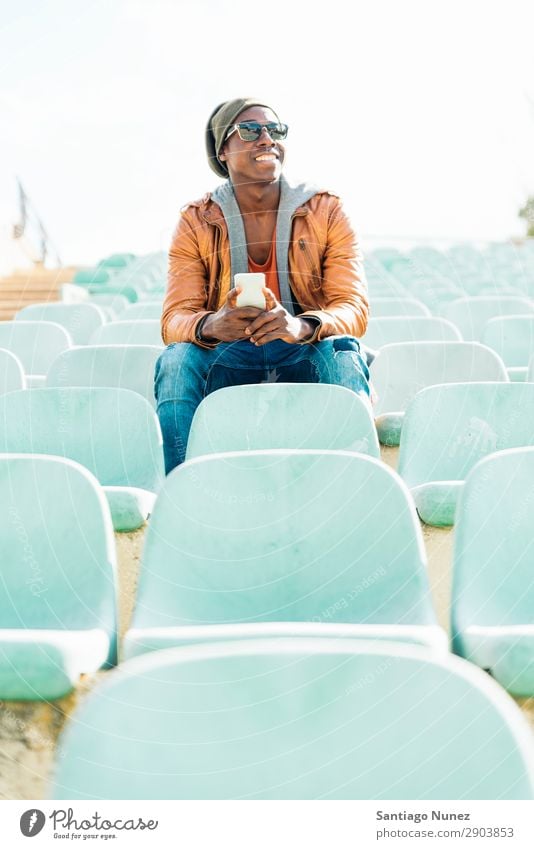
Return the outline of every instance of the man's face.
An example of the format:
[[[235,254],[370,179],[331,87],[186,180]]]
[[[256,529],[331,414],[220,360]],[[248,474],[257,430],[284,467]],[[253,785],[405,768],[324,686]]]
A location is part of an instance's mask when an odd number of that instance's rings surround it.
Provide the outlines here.
[[[221,148],[219,158],[226,163],[231,181],[236,185],[249,183],[273,183],[279,180],[285,153],[285,148],[280,141],[273,141],[264,128],[259,138],[254,141],[243,141],[235,130]],[[236,119],[235,123],[246,121],[258,121],[259,123],[278,122],[276,115],[269,109],[255,105],[243,111]]]

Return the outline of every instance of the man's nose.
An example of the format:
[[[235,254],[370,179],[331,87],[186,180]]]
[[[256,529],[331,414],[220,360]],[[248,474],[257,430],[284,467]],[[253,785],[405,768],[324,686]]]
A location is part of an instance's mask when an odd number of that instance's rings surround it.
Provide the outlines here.
[[[267,127],[263,126],[258,140],[260,143],[272,145],[275,144],[269,133]]]

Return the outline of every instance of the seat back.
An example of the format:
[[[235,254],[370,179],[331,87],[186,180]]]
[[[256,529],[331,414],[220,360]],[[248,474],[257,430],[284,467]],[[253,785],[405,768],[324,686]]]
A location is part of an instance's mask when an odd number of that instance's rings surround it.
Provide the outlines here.
[[[395,411],[404,411],[419,390],[431,385],[455,382],[490,381],[508,381],[508,376],[503,363],[495,352],[479,343],[469,342],[406,342],[387,345],[380,349],[370,368],[371,379],[378,397],[374,409],[375,415]]]
[[[154,390],[154,373],[156,360],[161,355],[161,347],[146,345],[104,345],[76,347],[62,353],[53,363],[48,373],[46,382],[49,387],[82,386],[98,386],[117,387],[138,392],[153,406],[155,405]]]
[[[93,475],[76,463],[56,457],[10,454],[0,454],[0,501],[4,515],[0,528],[0,549],[2,553],[2,573],[0,584],[1,627],[9,629],[104,629],[111,640],[110,662],[116,662],[116,554],[109,508],[104,495]]]
[[[65,328],[55,322],[45,321],[18,321],[0,321],[0,347],[8,350],[14,354],[20,361],[26,374],[33,375],[42,375],[46,374],[51,364],[62,351],[72,346],[72,338]]]
[[[156,414],[148,402],[137,393],[126,389],[93,387],[66,387],[14,392],[0,397],[0,420],[3,426],[0,432],[0,452],[35,453],[62,456],[76,461],[91,471],[102,485],[131,486],[157,491],[163,479],[162,439]]]
[[[156,502],[146,535],[137,604],[132,624],[133,628],[248,622],[297,621],[436,625],[429,593],[421,531],[408,493],[396,474],[376,459],[343,451],[268,450],[211,455],[187,462],[168,475]]]
[[[75,303],[61,303],[63,302],[31,304],[18,311],[15,317],[15,321],[51,321],[61,325],[69,332],[74,343],[80,345],[87,344],[95,330],[103,325],[107,321],[104,311],[96,305],[86,301]]]
[[[164,347],[161,335],[161,328],[159,320],[141,319],[128,321],[115,321],[107,324],[96,330],[90,340],[92,345],[113,344],[157,345],[160,347]]]
[[[532,799],[534,793],[533,738],[523,715],[510,697],[484,673],[464,661],[450,656],[438,659],[426,651],[398,645],[338,640],[296,638],[189,647],[158,652],[127,662],[84,700],[63,736],[51,793],[53,799],[415,799],[421,800]]]
[[[461,383],[432,386],[420,391],[407,408],[400,445],[398,472],[410,487],[433,481],[464,480],[475,463],[490,453],[508,448],[534,445],[534,385],[526,383]]]
[[[484,328],[487,322],[493,317],[515,314],[526,314],[534,312],[533,302],[526,298],[494,295],[496,296],[477,296],[460,298],[445,305],[443,309],[443,315],[458,327],[464,339],[478,341],[482,339]]]
[[[280,448],[344,449],[379,457],[378,440],[369,404],[351,390],[335,385],[290,383],[286,384],[266,383],[223,388],[212,393],[201,402],[194,415],[187,447],[187,459],[202,455],[228,451]]]
[[[526,367],[531,357],[534,353],[534,315],[518,315],[494,318],[488,321],[484,327],[482,336],[483,342],[497,352],[507,367]]]
[[[372,303],[371,308],[373,317],[402,316],[431,316],[430,311],[426,305],[420,301],[414,298],[398,298],[378,297],[372,299]]]
[[[12,391],[26,388],[26,380],[23,367],[19,358],[9,350],[0,348],[0,395]]]
[[[121,316],[121,320],[156,320],[160,321],[163,307],[162,301],[143,301],[129,305]]]
[[[387,344],[408,341],[460,341],[461,337],[457,328],[450,322],[438,317],[414,316],[399,316],[395,317],[370,318],[367,329],[363,339],[366,345],[373,349],[378,349]]]

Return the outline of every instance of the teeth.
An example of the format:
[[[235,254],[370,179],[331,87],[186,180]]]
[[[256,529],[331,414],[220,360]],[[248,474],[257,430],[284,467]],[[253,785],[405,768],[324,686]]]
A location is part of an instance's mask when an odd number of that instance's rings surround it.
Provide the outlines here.
[[[256,161],[271,161],[276,159],[275,155],[269,154],[271,155],[267,154],[266,155],[262,155],[258,157],[256,157]]]

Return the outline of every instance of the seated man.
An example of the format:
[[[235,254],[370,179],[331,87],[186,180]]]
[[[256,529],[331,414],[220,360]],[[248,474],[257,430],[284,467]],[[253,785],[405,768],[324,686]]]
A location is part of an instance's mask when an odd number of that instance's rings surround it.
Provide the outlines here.
[[[357,239],[336,195],[304,184],[291,187],[282,175],[287,127],[271,108],[248,98],[224,102],[211,114],[205,134],[210,167],[227,182],[183,209],[170,249],[168,285],[162,316],[162,337],[167,346],[157,362],[155,380],[157,407],[163,435],[166,472],[183,462],[192,418],[203,397],[217,389],[231,385],[264,382],[317,382],[342,385],[369,397],[368,370],[357,339],[366,331],[368,313],[367,288]],[[266,274],[265,309],[235,305],[240,289],[234,287],[234,274],[260,271]]]

